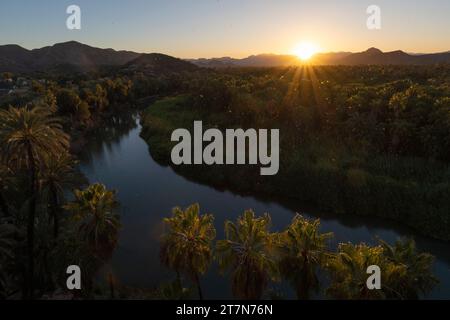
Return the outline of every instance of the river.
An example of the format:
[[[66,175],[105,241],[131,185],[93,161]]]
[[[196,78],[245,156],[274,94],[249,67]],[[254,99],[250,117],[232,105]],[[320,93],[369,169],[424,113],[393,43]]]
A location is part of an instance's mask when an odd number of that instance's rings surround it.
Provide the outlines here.
[[[441,283],[425,298],[450,299],[450,244],[421,236],[412,230],[381,219],[369,219],[365,217],[344,216],[316,213],[312,210],[304,210],[299,204],[264,200],[248,196],[241,196],[228,191],[222,191],[190,181],[174,172],[170,167],[161,166],[152,159],[151,151],[145,141],[139,136],[141,129],[137,114],[126,117],[115,118],[92,136],[80,156],[80,168],[91,183],[99,182],[118,192],[118,198],[121,204],[121,219],[122,227],[118,246],[112,258],[109,266],[118,281],[125,285],[141,287],[154,287],[160,283],[172,281],[175,275],[160,265],[159,258],[159,239],[162,229],[162,219],[170,215],[173,206],[185,207],[196,202],[200,203],[201,213],[214,213],[218,239],[224,237],[223,227],[225,219],[235,220],[246,209],[252,208],[257,214],[270,213],[272,220],[272,231],[281,230],[288,225],[296,211],[308,217],[321,217],[321,231],[334,233],[334,238],[331,244],[335,248],[339,242],[346,242],[375,244],[377,236],[391,243],[400,237],[409,236],[414,238],[419,249],[433,254],[436,258],[433,271]],[[201,280],[204,296],[209,299],[231,298],[231,291],[228,279],[218,274],[215,265]],[[276,285],[276,290],[282,292],[285,297],[293,297],[293,292],[285,285]]]

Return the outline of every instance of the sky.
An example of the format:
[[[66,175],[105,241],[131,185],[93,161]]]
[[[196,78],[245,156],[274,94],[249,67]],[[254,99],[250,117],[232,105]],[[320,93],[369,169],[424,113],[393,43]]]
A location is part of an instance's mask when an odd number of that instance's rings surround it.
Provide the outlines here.
[[[38,48],[60,42],[73,40],[98,47],[131,50],[139,52],[160,52],[182,58],[218,57],[229,56],[240,58],[253,54],[267,53],[288,54],[301,42],[311,42],[324,52],[335,51],[363,51],[370,47],[376,47],[384,51],[400,50],[419,53],[450,51],[450,0],[339,0],[179,0],[13,0],[0,0],[0,44],[17,44],[29,49]],[[68,30],[66,26],[66,7],[74,4],[81,8],[81,30]],[[381,30],[369,30],[366,25],[368,5],[378,5],[381,10]]]

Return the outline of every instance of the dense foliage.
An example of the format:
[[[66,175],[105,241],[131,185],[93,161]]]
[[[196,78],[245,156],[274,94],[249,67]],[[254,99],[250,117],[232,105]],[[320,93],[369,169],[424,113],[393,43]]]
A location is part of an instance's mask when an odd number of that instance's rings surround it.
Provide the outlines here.
[[[207,70],[151,76],[137,72],[129,74],[39,75],[26,79],[10,74],[3,76],[13,81],[12,92],[0,98],[0,298],[74,298],[65,288],[67,266],[75,264],[84,266],[83,289],[75,298],[114,298],[114,278],[108,275],[109,291],[97,282],[102,267],[111,256],[117,244],[121,223],[116,193],[99,184],[86,185],[77,169],[76,152],[93,129],[110,120],[119,128],[127,125],[116,121],[114,115],[126,112],[136,106],[146,106],[158,97],[173,96],[153,104],[143,115],[143,135],[152,147],[152,156],[167,164],[171,149],[170,134],[176,128],[190,128],[194,120],[202,119],[207,127],[281,128],[281,168],[277,177],[261,177],[256,169],[248,166],[206,167],[181,167],[176,170],[199,181],[243,192],[294,198],[332,212],[386,217],[404,223],[434,237],[450,240],[450,210],[450,100],[450,67],[349,67],[337,66],[296,68]],[[178,274],[175,282],[147,292],[120,288],[127,297],[178,298],[191,296],[191,290],[183,287],[182,276],[197,287],[199,298],[203,297],[200,278],[216,259],[223,273],[229,273],[233,294],[239,298],[262,298],[274,281],[287,280],[299,298],[305,299],[320,291],[334,298],[376,298],[405,299],[418,298],[430,291],[436,282],[431,273],[433,257],[416,251],[413,241],[403,241],[391,246],[381,241],[378,246],[343,244],[333,253],[326,242],[332,235],[319,232],[320,223],[297,216],[284,232],[270,232],[270,215],[259,217],[249,210],[235,222],[226,222],[226,237],[214,244],[215,232],[212,215],[201,215],[199,205],[194,205],[184,210],[174,209],[173,216],[164,220],[168,228],[161,247],[161,262]],[[381,292],[366,291],[362,286],[368,263],[379,263],[387,273],[387,285]],[[317,275],[322,270],[331,278],[330,286],[324,287]],[[112,131],[107,139],[115,139]]]
[[[450,116],[450,66],[433,67],[324,66],[312,67],[261,69],[231,69],[200,76],[192,75],[182,95],[158,102],[147,110],[142,121],[144,127],[143,136],[151,146],[152,156],[161,163],[170,164],[170,133],[176,128],[192,128],[192,121],[202,119],[204,127],[233,128],[280,128],[280,172],[274,177],[261,177],[255,169],[248,166],[211,166],[183,166],[174,168],[179,172],[194,179],[220,187],[240,191],[294,198],[322,210],[342,213],[384,217],[399,221],[433,237],[450,240],[450,170],[449,166]],[[237,176],[245,178],[253,184],[243,184]]]
[[[416,299],[433,289],[437,282],[432,273],[433,257],[429,254],[417,252],[414,241],[408,239],[396,242],[393,247],[381,240],[377,246],[370,246],[364,243],[356,245],[349,243],[341,243],[335,253],[328,245],[333,233],[320,233],[320,220],[309,220],[299,215],[294,217],[291,224],[281,233],[270,232],[271,219],[269,214],[257,217],[253,211],[247,210],[235,222],[225,221],[225,239],[217,240],[214,252],[212,241],[214,234],[201,241],[204,237],[198,232],[199,224],[191,221],[204,221],[202,225],[207,226],[206,230],[213,230],[210,224],[212,215],[200,215],[199,205],[195,204],[183,211],[176,207],[173,218],[165,221],[171,226],[163,237],[161,262],[178,272],[184,265],[168,264],[167,261],[182,261],[196,273],[205,273],[213,252],[221,270],[228,271],[233,295],[239,299],[260,299],[268,293],[271,284],[285,280],[293,287],[299,299],[309,299],[313,291],[335,299]],[[382,282],[381,288],[376,290],[369,289],[367,285],[369,267],[374,265],[380,267]],[[184,298],[190,288],[184,288],[178,273],[176,282],[172,284],[171,299]],[[192,259],[192,254],[187,254],[180,260],[180,247],[190,253],[199,243],[203,243],[197,261],[209,262],[195,265],[185,259]],[[318,272],[326,272],[331,279],[328,285],[318,278]],[[192,245],[184,238],[185,234],[192,234]],[[167,250],[168,246],[172,246],[174,250]],[[208,252],[206,257],[200,253]]]

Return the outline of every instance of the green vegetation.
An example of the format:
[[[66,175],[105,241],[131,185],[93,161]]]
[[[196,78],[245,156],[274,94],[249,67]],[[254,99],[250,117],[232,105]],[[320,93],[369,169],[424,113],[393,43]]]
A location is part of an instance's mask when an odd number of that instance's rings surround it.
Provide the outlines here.
[[[174,168],[180,173],[198,181],[238,192],[297,199],[318,209],[338,213],[378,216],[399,221],[433,237],[450,240],[450,138],[450,67],[335,67],[202,70],[169,75],[147,76],[137,71],[124,74],[88,74],[72,76],[46,75],[45,79],[23,79],[11,74],[4,76],[23,87],[2,97],[0,106],[0,299],[54,298],[61,292],[70,298],[113,298],[117,297],[184,298],[192,296],[192,290],[183,286],[184,277],[195,285],[199,298],[203,298],[200,279],[216,261],[223,274],[229,274],[233,295],[238,298],[257,299],[265,297],[274,282],[287,281],[300,299],[309,299],[319,292],[338,299],[416,299],[429,292],[437,283],[431,272],[433,257],[425,253],[418,253],[412,241],[403,241],[391,246],[382,241],[377,246],[341,244],[335,253],[327,245],[332,234],[320,233],[320,220],[310,221],[298,215],[282,233],[270,232],[270,215],[258,217],[250,209],[234,222],[225,222],[225,239],[216,240],[212,214],[201,214],[198,204],[185,209],[175,208],[171,217],[164,220],[167,231],[161,242],[161,262],[178,275],[174,282],[147,289],[117,287],[117,280],[109,274],[107,288],[98,281],[101,269],[116,249],[121,225],[116,193],[100,184],[86,185],[77,169],[76,152],[94,129],[110,120],[118,130],[130,125],[113,118],[158,97],[165,97],[149,107],[142,115],[143,135],[151,147],[152,156],[161,163],[168,164],[172,145],[170,135],[175,128],[190,128],[194,120],[202,120],[205,127],[230,128],[279,128],[281,133],[281,167],[278,175],[271,177],[260,176],[258,168],[247,166],[208,167],[200,166]],[[83,266],[83,291],[73,295],[66,291],[66,267],[73,264]],[[386,273],[382,290],[370,291],[365,289],[366,267],[377,263]],[[331,281],[328,286],[321,283],[320,272],[325,272]],[[117,133],[109,131],[108,142],[117,138]]]
[[[260,299],[271,278],[275,273],[275,263],[269,253],[272,248],[272,236],[269,232],[270,218],[267,214],[262,217],[256,218],[254,212],[248,210],[235,223],[228,221],[225,224],[226,240],[221,240],[217,242],[217,251],[219,264],[222,270],[231,269],[232,292],[238,299]]]
[[[0,218],[0,297],[5,298],[37,298],[65,287],[66,276],[65,269],[76,261],[84,267],[86,286],[83,294],[87,297],[92,294],[92,280],[100,268],[111,255],[117,242],[118,232],[120,225],[116,209],[118,205],[114,192],[108,191],[103,185],[95,184],[82,191],[76,190],[74,194],[75,199],[68,203],[65,197],[67,191],[82,184],[82,176],[75,170],[76,162],[69,152],[69,135],[63,132],[62,119],[55,116],[53,109],[41,106],[0,109],[0,143],[1,147],[0,186],[1,213]]]
[[[110,256],[117,243],[118,232],[120,228],[119,216],[116,210],[119,204],[116,200],[115,192],[107,190],[105,186],[100,184],[94,184],[83,190],[74,190],[75,199],[63,207],[71,214],[78,225],[78,230],[83,240],[88,244],[92,251],[97,257],[106,258]]]
[[[375,247],[370,247],[364,244],[354,245],[350,243],[340,244],[338,249],[338,253],[331,259],[328,267],[332,276],[332,285],[327,289],[328,294],[337,299],[417,299],[419,295],[425,293],[433,287],[437,282],[430,271],[430,267],[434,258],[428,254],[416,252],[414,243],[411,239],[403,242],[399,241],[392,247],[380,240],[380,245]],[[366,270],[369,265],[378,265],[383,271],[383,290],[368,290],[366,284],[367,275]]]
[[[199,76],[193,75],[178,96],[164,99],[150,106],[142,116],[143,136],[149,144],[153,158],[162,164],[170,165],[170,153],[174,144],[169,139],[174,128],[191,128],[194,120],[203,120],[203,127],[232,128],[280,128],[280,172],[274,177],[261,177],[256,169],[250,166],[179,166],[173,168],[178,172],[197,181],[238,192],[283,198],[292,198],[323,211],[381,217],[401,222],[431,237],[450,240],[450,169],[449,165],[450,99],[450,70],[449,66],[435,67],[387,67],[367,66],[363,67],[327,66],[321,67],[225,70]]]
[[[301,216],[297,215],[288,228],[280,237],[279,252],[280,259],[279,264],[280,271],[284,278],[288,280],[292,286],[296,288],[297,297],[300,299],[308,299],[312,291],[318,292],[319,287],[319,282],[316,269],[325,267],[329,259],[329,253],[327,247],[327,241],[334,236],[332,233],[322,234],[319,232],[320,220],[309,221]]]
[[[28,193],[29,209],[27,220],[27,229],[28,281],[27,296],[32,298],[34,290],[34,251],[35,245],[34,240],[37,198],[38,190],[38,164],[43,162],[43,158],[62,151],[68,147],[68,136],[61,130],[61,126],[56,119],[49,117],[50,113],[46,110],[36,108],[29,110],[25,108],[9,108],[9,110],[0,110],[0,116],[2,120],[2,125],[0,133],[0,141],[5,153],[5,162],[14,168],[18,169],[23,168],[27,173],[29,181]]]
[[[433,257],[425,253],[418,253],[412,240],[398,241],[393,247],[381,240],[378,246],[370,246],[363,243],[356,245],[341,242],[336,253],[331,250],[327,242],[333,235],[329,233],[320,233],[320,220],[309,220],[297,215],[282,233],[271,233],[270,228],[271,219],[268,213],[256,218],[254,211],[248,210],[234,222],[225,221],[225,240],[217,240],[214,256],[222,271],[229,270],[233,296],[239,299],[261,299],[271,283],[280,281],[280,274],[293,288],[297,294],[298,299],[307,299],[311,297],[311,292],[322,293],[329,297],[337,299],[417,299],[431,290],[438,283],[432,274]],[[190,252],[195,246],[188,243],[188,234],[196,243],[201,240],[198,235],[199,224],[205,225],[211,234],[202,244],[201,252],[207,252],[208,264],[201,264],[203,273],[207,270],[203,268],[209,266],[212,255],[213,246],[211,240],[216,236],[211,225],[212,215],[199,216],[199,204],[188,207],[185,211],[178,208],[174,209],[174,217],[164,220],[172,226],[165,235],[161,249],[161,261],[172,269],[179,271],[183,262],[190,264],[187,260],[193,255],[187,254],[184,259],[180,254],[180,248]],[[366,283],[368,277],[367,268],[372,265],[378,265],[382,271],[382,285],[380,290],[369,290]],[[163,292],[170,293],[169,298],[180,298],[189,293],[189,289],[182,286],[179,274],[173,285],[163,287]],[[331,283],[325,288],[316,275],[319,271],[326,272],[331,279]],[[168,243],[174,244],[173,250],[169,250]],[[200,253],[199,261],[205,261]]]
[[[194,281],[198,290],[199,298],[203,299],[199,276],[206,272],[212,260],[212,256],[211,243],[215,237],[216,233],[213,223],[213,216],[208,214],[203,215],[199,215],[200,205],[196,204],[189,207],[184,211],[177,207],[173,209],[173,217],[164,219],[165,224],[168,226],[168,232],[162,241],[160,256],[164,265],[176,271],[178,284],[180,280],[180,273],[184,274]]]

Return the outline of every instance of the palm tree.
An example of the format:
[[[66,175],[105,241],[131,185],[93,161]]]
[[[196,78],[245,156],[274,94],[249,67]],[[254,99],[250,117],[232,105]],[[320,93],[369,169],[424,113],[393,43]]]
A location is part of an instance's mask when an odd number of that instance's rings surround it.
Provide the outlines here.
[[[384,290],[370,290],[367,286],[367,268],[372,265],[378,265],[382,270],[386,270],[383,255],[383,248],[379,246],[372,247],[365,244],[354,245],[350,243],[341,243],[338,248],[338,252],[329,262],[327,266],[331,275],[331,284],[326,293],[337,299],[381,299],[386,297]]]
[[[40,182],[41,190],[46,191],[48,206],[50,212],[50,216],[53,221],[53,236],[55,240],[58,237],[59,227],[60,206],[64,199],[64,190],[70,189],[79,181],[74,168],[76,163],[72,157],[67,151],[63,153],[57,154],[47,157],[42,166],[40,172]]]
[[[226,240],[221,240],[217,242],[217,255],[220,267],[222,271],[231,269],[232,289],[233,295],[241,299],[260,299],[270,280],[276,273],[276,263],[272,258],[270,253],[272,247],[273,237],[269,232],[271,220],[269,214],[256,218],[253,210],[247,210],[236,222],[226,221],[225,228]]]
[[[8,110],[0,110],[0,144],[7,161],[14,164],[18,167],[27,169],[29,176],[29,189],[28,193],[29,201],[29,210],[27,228],[28,272],[28,296],[32,297],[34,288],[33,284],[34,274],[34,229],[36,208],[37,182],[37,175],[38,165],[46,155],[59,153],[64,151],[68,148],[69,138],[64,132],[58,119],[51,116],[50,111],[44,108],[36,107],[31,110],[25,107],[19,108],[10,107]]]
[[[319,282],[316,272],[318,268],[324,265],[329,256],[327,248],[327,242],[334,234],[328,233],[323,234],[319,233],[320,219],[310,221],[300,215],[296,215],[291,224],[285,232],[280,235],[279,259],[279,266],[282,276],[288,280],[295,289],[299,299],[308,299],[312,290],[318,291],[319,287]]]
[[[194,281],[198,290],[199,298],[203,299],[199,276],[205,273],[210,265],[212,260],[212,242],[217,234],[213,224],[214,218],[209,214],[199,215],[200,209],[199,204],[194,204],[183,210],[178,207],[173,209],[171,218],[165,218],[164,222],[168,229],[162,240],[160,254],[161,262],[166,266],[176,271],[179,284],[180,273],[184,274]]]
[[[84,190],[74,190],[75,199],[63,207],[71,213],[72,213],[75,220],[79,222],[79,226],[78,230],[81,237],[87,243],[97,256],[98,258],[103,259],[109,256],[117,243],[117,238],[120,225],[120,218],[116,211],[119,205],[116,199],[115,191],[108,191],[105,186],[97,183],[90,186]]]
[[[421,294],[425,294],[432,290],[438,281],[433,275],[431,269],[434,261],[434,257],[427,253],[417,253],[415,243],[412,239],[407,239],[403,241],[397,240],[393,246],[391,246],[383,240],[379,240],[383,249],[383,253],[390,265],[386,273],[385,285],[388,297],[398,299],[418,299]]]

